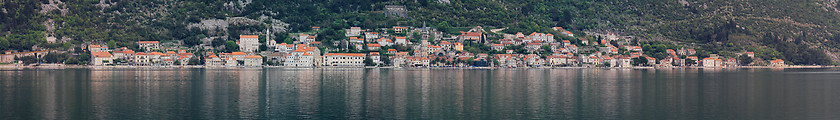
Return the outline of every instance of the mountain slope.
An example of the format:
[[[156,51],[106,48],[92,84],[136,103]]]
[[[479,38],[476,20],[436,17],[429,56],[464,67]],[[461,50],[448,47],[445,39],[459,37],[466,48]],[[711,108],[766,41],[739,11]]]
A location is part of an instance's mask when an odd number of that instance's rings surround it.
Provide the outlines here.
[[[522,0],[516,1],[494,0],[414,0],[410,1],[396,0],[290,0],[284,1],[262,0],[232,0],[212,1],[190,0],[179,1],[167,0],[136,1],[116,0],[92,0],[70,1],[45,0],[39,1],[12,0],[0,0],[0,6],[4,6],[0,16],[3,25],[0,40],[0,49],[32,49],[26,47],[37,46],[52,48],[65,48],[87,42],[112,44],[116,46],[136,46],[132,41],[145,40],[178,41],[194,41],[198,39],[215,38],[222,40],[233,40],[235,35],[261,33],[268,24],[283,23],[289,26],[279,26],[283,32],[298,32],[309,31],[311,26],[321,26],[324,30],[319,38],[325,40],[343,39],[341,30],[351,26],[360,26],[366,28],[377,28],[398,25],[438,27],[455,34],[461,27],[478,26],[508,27],[504,32],[548,32],[550,27],[559,26],[569,29],[580,35],[583,31],[612,32],[637,36],[656,41],[669,41],[674,44],[682,44],[709,52],[729,55],[744,51],[754,51],[762,59],[783,59],[796,64],[833,64],[840,60],[838,56],[840,45],[840,23],[834,18],[840,18],[837,0],[792,0],[778,1],[756,0],[677,0],[671,1],[649,0]],[[206,21],[224,20],[233,17],[244,17],[264,24],[235,25],[216,29],[194,29],[188,26]],[[387,17],[384,13],[385,5],[405,5],[408,11],[408,17]],[[55,37],[69,43],[46,44],[44,38]],[[278,34],[275,40],[283,42],[287,34]]]

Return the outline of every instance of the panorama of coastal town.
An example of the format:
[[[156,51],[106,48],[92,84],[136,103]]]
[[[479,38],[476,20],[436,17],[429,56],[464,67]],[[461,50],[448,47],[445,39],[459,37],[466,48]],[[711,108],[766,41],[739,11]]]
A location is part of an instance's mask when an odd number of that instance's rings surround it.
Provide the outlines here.
[[[90,58],[76,58],[88,66],[148,66],[171,67],[183,66],[212,68],[237,67],[342,67],[445,68],[558,68],[562,67],[577,68],[722,68],[749,67],[790,67],[780,59],[764,60],[756,58],[754,52],[744,51],[726,56],[710,53],[699,57],[694,49],[682,46],[670,49],[656,46],[640,46],[638,38],[610,33],[584,32],[576,34],[561,27],[551,27],[552,33],[523,33],[507,34],[499,32],[504,29],[486,29],[479,26],[470,27],[468,31],[462,31],[458,34],[448,34],[429,27],[394,26],[389,28],[370,28],[352,27],[344,29],[346,38],[325,43],[316,39],[321,27],[312,27],[312,31],[300,33],[290,33],[294,41],[278,42],[269,38],[270,34],[239,35],[239,39],[233,44],[227,44],[221,49],[232,49],[236,52],[221,52],[214,47],[183,47],[180,42],[137,41],[137,48],[112,48],[104,44],[89,43],[77,49],[89,54]],[[48,65],[37,61],[33,64],[26,62],[25,58],[43,59],[51,53],[68,53],[68,51],[45,50],[39,51],[18,51],[8,50],[2,56],[2,62],[6,65],[23,66]],[[324,47],[329,44],[340,47]],[[48,64],[61,66],[63,64]]]

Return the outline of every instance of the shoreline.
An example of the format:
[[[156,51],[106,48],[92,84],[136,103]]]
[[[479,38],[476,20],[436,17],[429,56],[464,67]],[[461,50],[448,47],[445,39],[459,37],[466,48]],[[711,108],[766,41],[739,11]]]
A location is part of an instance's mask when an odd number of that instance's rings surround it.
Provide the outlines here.
[[[492,70],[499,69],[664,69],[736,69],[797,69],[808,68],[812,69],[821,68],[840,68],[840,66],[787,66],[783,67],[761,66],[748,66],[726,67],[667,67],[663,68],[636,66],[638,67],[563,67],[522,67],[518,68],[496,67],[328,67],[330,66],[322,67],[296,67],[274,66],[248,67],[241,66],[231,67],[222,66],[218,67],[198,66],[121,66],[97,66],[75,65],[49,64],[44,64],[39,66],[30,66],[8,65],[0,65],[0,69],[81,69],[85,68],[92,69],[160,69],[164,70],[167,69],[255,69],[278,68],[316,69],[488,69]]]

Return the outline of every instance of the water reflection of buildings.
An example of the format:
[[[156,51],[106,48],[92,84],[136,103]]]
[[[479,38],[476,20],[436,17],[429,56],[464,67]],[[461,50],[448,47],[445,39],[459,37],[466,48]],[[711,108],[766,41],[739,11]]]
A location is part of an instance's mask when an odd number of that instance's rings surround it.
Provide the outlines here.
[[[711,116],[723,116],[734,119],[747,119],[800,118],[804,116],[820,116],[837,117],[835,108],[831,107],[840,96],[832,86],[840,85],[836,80],[816,80],[806,78],[819,75],[833,77],[837,75],[792,73],[776,74],[759,71],[751,76],[728,73],[733,71],[695,70],[636,70],[568,69],[462,70],[318,69],[270,69],[263,70],[234,69],[228,70],[202,70],[130,71],[114,70],[77,71],[23,73],[16,71],[0,71],[0,77],[17,78],[33,78],[29,80],[0,80],[0,110],[19,108],[29,111],[4,111],[1,115],[31,115],[33,119],[119,119],[125,116],[140,119],[146,118],[193,119],[420,119],[580,119],[645,118],[686,119]],[[20,99],[33,101],[18,104],[9,102]],[[8,86],[26,86],[14,88]]]

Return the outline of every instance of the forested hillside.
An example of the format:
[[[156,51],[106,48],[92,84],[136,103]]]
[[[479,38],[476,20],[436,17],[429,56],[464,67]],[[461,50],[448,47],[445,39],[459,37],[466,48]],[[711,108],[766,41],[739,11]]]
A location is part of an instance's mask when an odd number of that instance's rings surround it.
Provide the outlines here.
[[[312,26],[323,27],[320,39],[343,39],[342,30],[352,26],[371,28],[389,27],[394,25],[435,27],[450,33],[455,33],[465,27],[474,26],[487,26],[508,29],[502,32],[548,32],[550,27],[561,26],[579,34],[583,31],[613,32],[668,43],[690,46],[713,53],[730,54],[743,51],[755,51],[760,58],[767,59],[779,58],[798,64],[835,64],[840,46],[840,15],[837,0],[783,0],[779,1],[757,0],[674,0],[670,1],[652,0],[449,0],[249,0],[236,1],[228,0],[214,1],[191,0],[0,0],[0,26],[0,36],[0,50],[28,50],[35,46],[42,48],[64,49],[85,43],[103,43],[113,47],[133,47],[138,40],[177,41],[189,45],[199,44],[200,40],[213,38],[214,46],[221,44],[239,34],[261,33],[270,24],[289,24],[276,29],[278,38],[272,39],[281,42],[286,40],[286,33],[309,31]],[[229,20],[233,17],[242,17],[257,21],[262,24],[231,24],[222,28],[210,29],[199,29],[188,26],[213,20]],[[383,10],[385,5],[405,5],[409,14],[405,17],[386,17]],[[47,38],[56,37],[57,43],[47,43]]]

